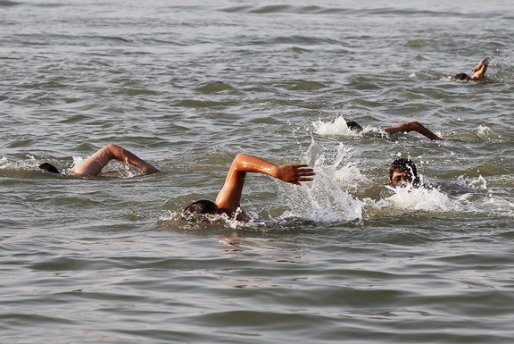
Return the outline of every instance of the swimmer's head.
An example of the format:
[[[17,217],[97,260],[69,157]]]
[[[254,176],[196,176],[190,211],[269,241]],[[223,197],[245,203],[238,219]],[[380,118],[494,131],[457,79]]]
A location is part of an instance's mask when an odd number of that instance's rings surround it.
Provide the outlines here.
[[[354,121],[347,121],[346,123],[349,129],[358,133],[359,131],[360,133],[363,129],[363,127],[356,122]]]
[[[399,186],[409,184],[413,184],[414,186],[418,186],[420,182],[418,177],[416,165],[409,159],[404,158],[400,158],[393,161],[390,166],[389,173],[389,181],[392,186]]]
[[[59,173],[58,169],[56,167],[49,163],[44,163],[39,165],[39,168],[44,170],[48,172],[55,173]]]
[[[183,211],[185,214],[196,215],[205,215],[209,214],[213,215],[219,213],[219,209],[217,205],[213,202],[208,200],[201,200],[194,202],[185,207]]]
[[[456,80],[471,80],[471,77],[469,76],[465,73],[460,73],[456,74],[453,78]]]

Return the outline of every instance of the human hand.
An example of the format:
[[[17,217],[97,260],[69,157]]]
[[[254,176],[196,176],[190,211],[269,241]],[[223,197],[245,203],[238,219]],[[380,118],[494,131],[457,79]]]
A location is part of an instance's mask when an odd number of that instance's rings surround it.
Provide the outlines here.
[[[483,66],[488,66],[488,65],[490,61],[490,57],[484,57],[486,58],[482,58],[478,64],[474,67],[473,67],[472,71],[473,73],[477,71]]]
[[[288,164],[284,165],[278,166],[277,171],[277,178],[283,181],[297,185],[301,185],[301,181],[312,181],[315,174],[312,168],[305,164]]]

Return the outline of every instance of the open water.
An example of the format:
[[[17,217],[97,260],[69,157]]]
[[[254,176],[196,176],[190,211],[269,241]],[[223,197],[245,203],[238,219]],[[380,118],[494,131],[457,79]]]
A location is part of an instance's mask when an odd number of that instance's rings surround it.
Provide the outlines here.
[[[514,183],[513,162],[514,6],[508,0],[404,1],[260,1],[230,0],[122,1],[0,0],[0,343],[284,343],[512,343],[514,339]],[[254,154],[276,163],[305,162],[315,166],[316,180],[298,188],[261,175],[248,175],[242,205],[257,218],[248,224],[220,219],[211,224],[186,222],[179,213],[191,200],[214,199],[237,152]],[[118,143],[161,168],[162,172],[144,177],[122,163],[112,163],[100,178],[76,178],[44,173],[36,166],[47,160],[65,170],[107,143]],[[400,156],[413,158],[425,179],[441,187],[433,190],[392,189],[385,186],[390,160]],[[406,121],[419,121],[446,140],[434,143],[415,133],[391,137],[355,135],[347,131],[344,122],[353,118],[371,131]],[[489,83],[454,82],[448,76],[471,69],[483,56],[490,56]]]

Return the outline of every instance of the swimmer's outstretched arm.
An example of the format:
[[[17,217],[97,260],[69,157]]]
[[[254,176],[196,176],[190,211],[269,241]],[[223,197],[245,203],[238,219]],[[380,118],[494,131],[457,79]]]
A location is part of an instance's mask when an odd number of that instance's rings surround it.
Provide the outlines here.
[[[419,133],[423,135],[431,140],[443,140],[441,138],[425,127],[420,123],[416,121],[410,122],[402,123],[396,126],[383,129],[389,134],[408,132],[414,131]]]
[[[278,166],[254,156],[239,153],[235,158],[232,163],[224,184],[217,196],[215,203],[222,210],[226,212],[230,215],[235,213],[240,204],[245,178],[247,172],[262,173],[289,183],[300,185],[300,182],[312,180],[315,174],[312,168],[304,164],[288,164]]]
[[[107,165],[110,160],[114,159],[119,161],[126,162],[141,169],[146,174],[154,173],[159,171],[156,167],[138,157],[134,154],[120,146],[113,144],[108,144],[99,150],[87,159],[80,163],[72,169],[72,172],[79,175],[88,176],[93,176],[99,174],[102,169]]]

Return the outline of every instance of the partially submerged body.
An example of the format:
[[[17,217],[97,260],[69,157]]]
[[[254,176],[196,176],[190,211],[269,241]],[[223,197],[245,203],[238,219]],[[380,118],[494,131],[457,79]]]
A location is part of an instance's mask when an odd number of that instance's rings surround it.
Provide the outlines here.
[[[488,77],[485,75],[489,65],[490,60],[489,56],[481,59],[479,63],[473,68],[472,67],[472,72],[471,76],[465,73],[459,73],[454,76],[454,79],[458,80],[469,81],[483,81],[488,80]]]
[[[412,160],[404,158],[400,158],[393,161],[390,166],[389,173],[389,185],[393,187],[404,187],[411,186],[415,188],[434,189],[441,190],[450,195],[459,195],[476,193],[477,189],[461,181],[459,182],[455,182],[427,181],[425,177],[418,173],[416,166]]]
[[[418,175],[417,168],[413,161],[409,159],[404,158],[395,159],[391,164],[389,171],[389,184],[394,187],[401,186],[411,185],[415,187],[423,186],[421,180],[420,176]]]
[[[405,133],[414,131],[432,140],[444,140],[438,136],[420,123],[416,121],[407,122],[396,125],[396,126],[384,128],[383,131],[390,135],[395,134]],[[347,124],[349,129],[356,132],[362,132],[364,128],[357,123],[358,122],[352,121],[348,121]]]
[[[184,209],[184,213],[193,215],[198,214],[203,215],[207,214],[214,215],[226,215],[232,218],[243,221],[249,220],[249,216],[240,207],[241,198],[247,172],[264,174],[292,184],[299,185],[304,181],[311,181],[315,173],[312,168],[304,164],[296,164],[276,165],[254,156],[240,153],[236,156],[231,165],[224,183],[216,198],[215,202],[204,200],[193,202]]]
[[[105,166],[113,159],[118,161],[125,162],[137,167],[145,174],[151,174],[159,171],[156,167],[138,157],[134,154],[120,146],[113,144],[108,144],[100,149],[88,158],[74,166],[70,171],[73,175],[82,176],[97,176]],[[55,173],[59,173],[58,169],[54,166],[48,163],[43,163],[38,167],[49,172]]]

